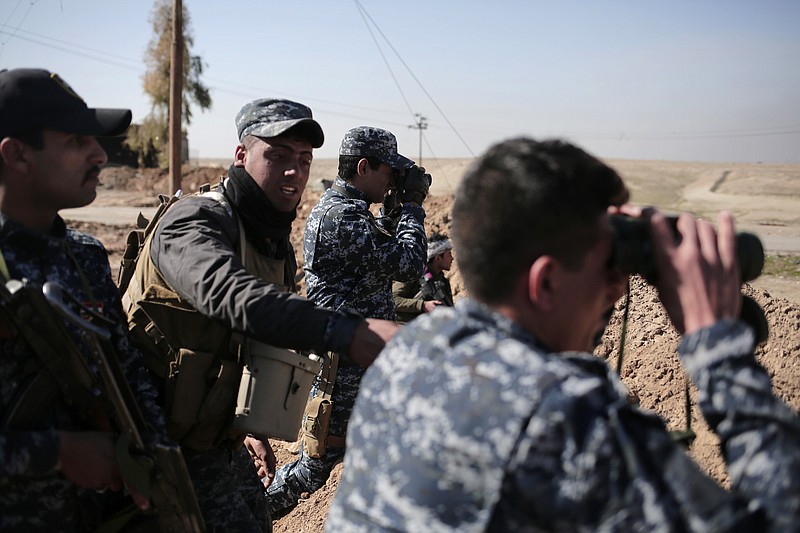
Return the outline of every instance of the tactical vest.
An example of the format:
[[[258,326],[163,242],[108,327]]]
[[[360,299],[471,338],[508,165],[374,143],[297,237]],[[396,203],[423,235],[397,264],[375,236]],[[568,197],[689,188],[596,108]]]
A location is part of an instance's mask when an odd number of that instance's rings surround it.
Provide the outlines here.
[[[123,299],[123,306],[127,315],[132,341],[144,354],[147,367],[163,386],[161,391],[169,436],[183,446],[200,451],[227,442],[236,447],[244,436],[230,433],[243,366],[243,356],[240,352],[241,337],[218,322],[198,312],[172,288],[155,266],[149,252],[155,230],[147,238],[133,276]],[[279,260],[263,256],[246,238],[243,225],[225,197],[215,189],[201,194],[217,200],[237,222],[239,233],[239,255],[247,272],[284,290],[296,291],[295,276],[297,265],[291,243],[285,259]]]

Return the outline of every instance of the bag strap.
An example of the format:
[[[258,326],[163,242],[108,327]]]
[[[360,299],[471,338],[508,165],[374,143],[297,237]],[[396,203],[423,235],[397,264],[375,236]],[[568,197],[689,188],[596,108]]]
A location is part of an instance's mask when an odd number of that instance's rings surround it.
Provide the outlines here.
[[[120,297],[124,295],[133,277],[147,238],[153,231],[165,212],[181,197],[182,191],[178,190],[173,196],[158,194],[159,206],[149,222],[140,211],[136,223],[136,229],[132,230],[128,235],[118,273],[117,284]]]
[[[340,357],[338,353],[334,352],[329,352],[323,356],[323,367],[320,374],[320,385],[317,397],[322,397],[323,400],[330,400],[332,395]],[[332,446],[342,448],[346,448],[346,437],[334,435],[326,433],[324,441],[326,446]]]
[[[328,400],[331,398],[336,377],[338,370],[338,366],[340,357],[338,353],[334,352],[328,352],[322,356],[323,360],[323,365],[320,374],[320,380],[319,395]]]

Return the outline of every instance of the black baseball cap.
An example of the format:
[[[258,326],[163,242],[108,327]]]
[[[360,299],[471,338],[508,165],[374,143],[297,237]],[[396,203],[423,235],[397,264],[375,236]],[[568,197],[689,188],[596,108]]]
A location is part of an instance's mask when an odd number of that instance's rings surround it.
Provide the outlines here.
[[[50,129],[67,133],[96,136],[115,136],[123,134],[131,123],[132,115],[129,109],[90,108],[74,90],[56,74],[43,69],[20,68],[0,70],[0,139],[17,134],[42,129]]]

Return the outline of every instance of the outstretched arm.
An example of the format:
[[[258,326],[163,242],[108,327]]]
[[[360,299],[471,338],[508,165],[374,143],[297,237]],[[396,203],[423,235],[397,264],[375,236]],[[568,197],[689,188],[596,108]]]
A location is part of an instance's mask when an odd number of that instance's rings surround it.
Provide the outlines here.
[[[683,364],[699,389],[699,403],[705,418],[721,440],[733,487],[738,492],[765,509],[772,528],[783,531],[793,528],[800,518],[800,420],[795,413],[773,395],[769,375],[756,361],[753,354],[754,337],[749,328],[736,320],[741,303],[740,280],[736,258],[734,223],[729,213],[721,213],[717,232],[710,224],[684,214],[677,220],[682,242],[676,245],[662,215],[655,213],[651,219],[659,272],[658,290],[662,301],[677,329],[685,335],[679,349]]]

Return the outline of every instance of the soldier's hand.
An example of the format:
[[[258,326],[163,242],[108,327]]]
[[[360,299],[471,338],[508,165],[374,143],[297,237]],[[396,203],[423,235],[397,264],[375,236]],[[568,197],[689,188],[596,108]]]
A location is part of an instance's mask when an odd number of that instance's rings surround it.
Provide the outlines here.
[[[388,215],[401,205],[401,200],[400,200],[398,191],[392,189],[384,196],[382,204],[384,213]]]
[[[101,490],[110,489],[114,491],[121,490],[123,483],[116,462],[114,452],[115,443],[114,434],[94,431],[76,432],[61,431],[59,435],[60,439],[59,454],[59,469],[65,477],[79,487],[87,489]]]
[[[256,467],[258,476],[266,488],[271,484],[274,479],[276,468],[276,458],[270,443],[266,438],[262,440],[257,437],[251,436],[247,436],[244,440],[244,444],[252,459]]]
[[[120,474],[115,456],[115,435],[103,432],[74,432],[62,431],[58,434],[60,438],[59,455],[59,468],[62,474],[77,486],[87,489],[93,489],[101,492],[106,490],[119,491],[125,485],[128,489],[135,504],[140,510],[147,510],[150,505],[148,498],[139,493],[124,481]]]
[[[740,279],[736,257],[735,231],[733,219],[727,211],[720,213],[718,231],[707,221],[698,220],[686,213],[680,215],[677,226],[682,238],[677,243],[661,212],[655,211],[650,216],[651,227],[659,277],[657,285],[660,298],[677,330],[683,335],[711,325],[721,319],[738,317],[741,304]]]
[[[399,329],[398,325],[394,321],[370,318],[361,323],[356,330],[354,334],[347,354],[350,359],[359,365],[365,368],[372,364],[378,354]]]
[[[428,313],[440,305],[442,305],[442,302],[438,300],[432,300],[430,301],[425,301],[423,305],[424,312]]]
[[[429,193],[429,189],[432,183],[432,176],[426,172],[424,167],[415,166],[409,169],[404,182],[404,188],[401,199],[405,202],[415,202],[421,205]]]

